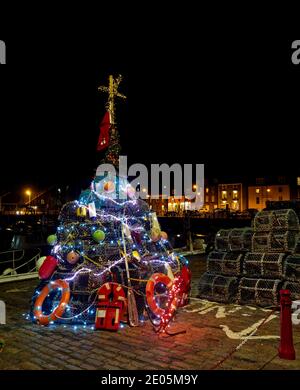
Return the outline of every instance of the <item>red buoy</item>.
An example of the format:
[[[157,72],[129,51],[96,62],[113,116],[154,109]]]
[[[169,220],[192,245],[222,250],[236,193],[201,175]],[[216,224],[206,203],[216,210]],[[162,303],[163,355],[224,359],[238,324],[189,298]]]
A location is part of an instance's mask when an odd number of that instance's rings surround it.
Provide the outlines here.
[[[291,314],[291,307],[292,303],[291,298],[291,294],[289,290],[280,290],[280,302],[281,306],[280,323],[280,335],[279,356],[280,358],[290,360],[295,360],[296,356],[295,355],[295,351],[293,343],[293,336]]]
[[[58,260],[52,256],[47,256],[45,260],[39,270],[39,275],[40,279],[45,280],[49,279],[52,275],[56,268],[58,263]]]

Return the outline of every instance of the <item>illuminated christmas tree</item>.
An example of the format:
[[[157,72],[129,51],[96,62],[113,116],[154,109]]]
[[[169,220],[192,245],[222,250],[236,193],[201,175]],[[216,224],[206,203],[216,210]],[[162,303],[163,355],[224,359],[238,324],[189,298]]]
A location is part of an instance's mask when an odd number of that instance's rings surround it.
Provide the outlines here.
[[[121,321],[136,327],[146,314],[158,329],[166,329],[177,308],[187,303],[190,286],[190,272],[186,266],[187,260],[173,252],[169,244],[167,234],[161,230],[155,213],[150,210],[148,204],[137,197],[135,190],[125,178],[111,174],[96,176],[88,189],[82,192],[78,200],[68,203],[63,206],[59,216],[59,224],[56,234],[48,237],[48,242],[52,247],[51,255],[45,259],[39,270],[39,275],[42,280],[33,297],[31,314],[33,320],[42,325],[46,325],[56,322],[87,325],[94,324],[97,329],[117,330]],[[108,112],[101,123],[98,150],[107,149],[105,161],[115,164],[120,151],[119,138],[115,124],[114,96],[124,97],[116,90],[122,78],[109,76],[109,88],[101,87],[101,91],[109,91]]]

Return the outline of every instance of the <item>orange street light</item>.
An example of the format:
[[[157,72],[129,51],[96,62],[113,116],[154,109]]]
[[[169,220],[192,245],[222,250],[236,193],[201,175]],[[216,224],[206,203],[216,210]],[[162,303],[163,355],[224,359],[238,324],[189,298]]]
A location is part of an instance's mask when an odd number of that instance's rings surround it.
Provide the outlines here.
[[[30,207],[31,201],[31,196],[32,192],[30,190],[26,190],[25,194],[29,197],[28,202]]]

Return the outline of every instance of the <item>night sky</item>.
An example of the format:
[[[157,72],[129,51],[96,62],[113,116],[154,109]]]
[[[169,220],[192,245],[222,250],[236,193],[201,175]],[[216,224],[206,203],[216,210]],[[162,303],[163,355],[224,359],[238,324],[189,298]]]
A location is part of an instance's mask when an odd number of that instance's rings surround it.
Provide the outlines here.
[[[114,41],[114,47],[108,47],[105,38],[84,36],[80,41],[67,35],[55,40],[45,36],[41,42],[35,34],[25,40],[0,35],[7,45],[7,65],[0,68],[0,127],[1,131],[0,162],[1,191],[24,185],[78,184],[83,187],[88,183],[102,155],[95,151],[99,132],[98,127],[105,110],[106,96],[96,91],[99,84],[107,84],[107,76],[111,73],[124,75],[119,90],[129,98],[117,103],[117,117],[123,152],[128,155],[130,162],[151,163],[204,163],[207,176],[241,177],[269,175],[290,175],[299,173],[299,146],[296,135],[299,130],[299,97],[300,89],[299,74],[300,68],[291,63],[291,42],[298,37],[285,38],[264,34],[223,34],[220,38],[194,34],[189,36],[168,33],[163,36],[151,36],[146,40],[131,39]]]

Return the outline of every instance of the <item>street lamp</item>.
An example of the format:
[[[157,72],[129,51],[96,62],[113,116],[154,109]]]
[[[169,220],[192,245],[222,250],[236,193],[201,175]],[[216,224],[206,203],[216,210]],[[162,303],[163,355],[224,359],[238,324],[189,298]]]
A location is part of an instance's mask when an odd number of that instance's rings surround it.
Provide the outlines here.
[[[28,196],[29,200],[28,201],[30,207],[31,204],[31,191],[30,190],[26,190],[25,194]]]

